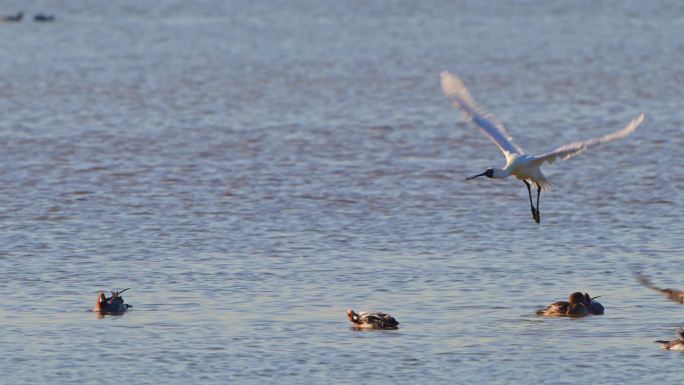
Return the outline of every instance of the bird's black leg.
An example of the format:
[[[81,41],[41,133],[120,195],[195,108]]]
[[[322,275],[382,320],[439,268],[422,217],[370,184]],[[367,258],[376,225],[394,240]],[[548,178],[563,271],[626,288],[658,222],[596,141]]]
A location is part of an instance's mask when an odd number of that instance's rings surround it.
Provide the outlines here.
[[[523,180],[528,190],[528,194],[530,202],[531,211],[534,219],[536,223],[539,223],[537,216],[537,212],[532,202],[532,199],[530,185],[526,180]]]
[[[539,203],[540,197],[541,187],[537,182],[537,196],[536,213],[536,217],[535,219],[537,224],[541,223],[540,222],[540,218]]]

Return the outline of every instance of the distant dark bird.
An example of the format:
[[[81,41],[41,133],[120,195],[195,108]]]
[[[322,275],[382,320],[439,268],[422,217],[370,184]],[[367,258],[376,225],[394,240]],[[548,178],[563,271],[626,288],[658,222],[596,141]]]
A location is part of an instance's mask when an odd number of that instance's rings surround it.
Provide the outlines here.
[[[540,224],[539,198],[542,190],[546,191],[551,188],[551,184],[541,170],[541,166],[546,162],[550,164],[560,159],[566,160],[578,155],[595,146],[628,136],[641,124],[644,118],[644,113],[640,114],[636,117],[621,130],[592,139],[566,144],[546,153],[532,156],[527,154],[515,143],[502,122],[478,105],[460,78],[444,70],[441,74],[441,84],[444,94],[452,101],[452,105],[461,111],[466,120],[474,122],[499,148],[506,158],[506,164],[504,168],[488,168],[482,173],[466,178],[468,181],[484,175],[488,178],[501,179],[513,176],[524,182],[527,188],[533,218],[536,223]],[[536,185],[537,191],[537,200],[536,209],[532,202],[531,185]]]
[[[56,18],[52,15],[36,14],[35,16],[34,14],[33,20],[36,22],[53,22],[55,19]]]
[[[647,287],[662,293],[665,296],[671,300],[679,303],[684,305],[684,291],[668,288],[660,288],[652,284],[649,278],[641,273],[635,273],[636,279],[643,285]]]
[[[120,294],[129,289],[127,288],[120,291],[111,291],[112,296],[108,298],[102,291],[98,292],[98,298],[96,304],[92,310],[94,312],[109,314],[118,314],[126,312],[132,305],[125,304],[123,297],[120,296]]]
[[[678,330],[678,333],[680,337],[679,339],[671,340],[672,341],[657,340],[654,342],[658,343],[662,343],[661,347],[666,350],[684,351],[684,329],[680,327]]]
[[[23,12],[20,12],[13,16],[0,16],[0,22],[18,22],[22,20],[23,18]]]
[[[599,297],[591,298],[588,293],[574,292],[569,296],[568,301],[561,301],[553,303],[542,309],[536,311],[536,315],[549,316],[583,317],[589,315],[599,315],[604,314],[604,307],[594,299]]]
[[[356,328],[363,329],[397,329],[399,322],[389,314],[377,312],[363,312],[357,313],[350,309],[346,311],[349,319],[353,324],[354,322]]]

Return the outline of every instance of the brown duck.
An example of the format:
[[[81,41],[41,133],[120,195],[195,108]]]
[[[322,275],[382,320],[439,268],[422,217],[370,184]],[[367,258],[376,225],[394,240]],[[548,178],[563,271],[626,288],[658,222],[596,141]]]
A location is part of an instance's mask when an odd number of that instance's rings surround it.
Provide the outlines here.
[[[678,330],[679,337],[681,338],[670,341],[658,340],[654,342],[662,343],[661,347],[666,350],[684,351],[684,329],[680,327]]]
[[[568,301],[561,301],[553,303],[542,309],[536,311],[536,315],[549,316],[583,317],[589,315],[599,315],[604,313],[604,307],[594,299],[599,297],[591,298],[588,293],[574,292],[569,296]]]
[[[120,291],[111,291],[112,297],[106,297],[103,291],[98,291],[98,298],[96,304],[92,310],[93,312],[97,312],[109,314],[119,314],[127,311],[133,305],[125,304],[124,299],[119,295],[130,288],[125,289]]]
[[[389,314],[377,312],[363,312],[357,313],[350,309],[346,311],[349,319],[354,324],[356,328],[363,329],[397,329],[399,322]]]

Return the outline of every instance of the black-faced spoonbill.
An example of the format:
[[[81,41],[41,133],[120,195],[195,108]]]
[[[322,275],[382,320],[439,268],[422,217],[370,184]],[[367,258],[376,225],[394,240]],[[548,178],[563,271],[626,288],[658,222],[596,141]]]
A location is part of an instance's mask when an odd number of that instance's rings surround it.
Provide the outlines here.
[[[506,164],[503,169],[495,168],[489,168],[483,173],[466,178],[467,181],[482,176],[490,178],[501,179],[512,175],[523,181],[527,188],[533,217],[536,223],[540,224],[539,201],[541,190],[548,191],[551,185],[540,169],[541,165],[545,162],[552,163],[559,159],[566,160],[580,154],[591,147],[624,137],[632,133],[642,122],[645,114],[640,114],[635,118],[623,129],[600,137],[568,144],[559,147],[547,153],[534,156],[525,154],[521,148],[513,142],[504,125],[499,120],[477,104],[461,80],[456,76],[444,70],[441,74],[441,83],[442,89],[446,96],[450,98],[454,107],[458,108],[463,114],[466,120],[473,121],[496,144],[506,157]],[[537,185],[537,206],[533,206],[530,186],[531,182]]]

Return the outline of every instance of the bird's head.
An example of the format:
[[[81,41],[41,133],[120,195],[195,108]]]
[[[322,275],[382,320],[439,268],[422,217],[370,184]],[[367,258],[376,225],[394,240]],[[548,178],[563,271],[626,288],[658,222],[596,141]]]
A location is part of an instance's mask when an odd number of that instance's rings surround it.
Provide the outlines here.
[[[491,168],[487,168],[484,173],[479,174],[469,177],[466,178],[466,180],[471,180],[481,176],[485,176],[489,178],[493,178],[494,172],[495,171]]]
[[[584,304],[585,298],[584,294],[580,292],[574,292],[569,296],[568,300],[569,304],[573,305]]]

